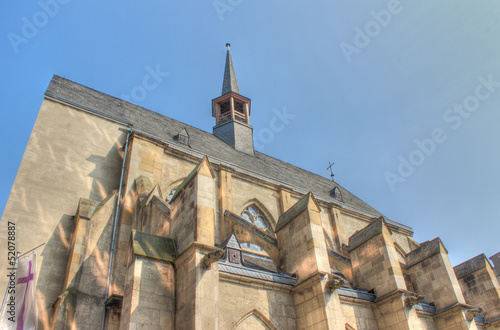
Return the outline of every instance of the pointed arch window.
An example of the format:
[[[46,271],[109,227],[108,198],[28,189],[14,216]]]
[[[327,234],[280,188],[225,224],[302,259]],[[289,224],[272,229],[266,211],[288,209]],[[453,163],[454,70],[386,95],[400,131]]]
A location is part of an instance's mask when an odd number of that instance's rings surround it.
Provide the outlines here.
[[[247,221],[253,224],[259,228],[264,231],[268,231],[269,233],[270,229],[269,222],[263,212],[254,204],[252,204],[244,209],[241,215],[242,218]]]

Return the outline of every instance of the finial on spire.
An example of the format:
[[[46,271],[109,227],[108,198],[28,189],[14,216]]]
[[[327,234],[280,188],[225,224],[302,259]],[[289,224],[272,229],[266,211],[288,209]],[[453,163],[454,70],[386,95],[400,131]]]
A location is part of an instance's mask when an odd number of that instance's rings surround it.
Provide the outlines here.
[[[234,92],[235,93],[240,94],[239,87],[237,81],[235,72],[230,51],[230,44],[228,43],[226,44],[227,50],[226,60],[225,67],[223,85],[222,94],[220,95],[224,95],[230,92]]]

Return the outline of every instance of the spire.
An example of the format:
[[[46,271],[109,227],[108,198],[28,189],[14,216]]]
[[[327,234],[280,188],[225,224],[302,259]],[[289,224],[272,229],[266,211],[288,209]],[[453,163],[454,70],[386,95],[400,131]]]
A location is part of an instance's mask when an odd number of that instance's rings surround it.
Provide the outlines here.
[[[223,86],[221,95],[225,95],[226,93],[233,92],[239,94],[241,94],[240,93],[235,72],[230,51],[230,44],[228,43],[226,44],[227,50],[225,68],[224,75]]]

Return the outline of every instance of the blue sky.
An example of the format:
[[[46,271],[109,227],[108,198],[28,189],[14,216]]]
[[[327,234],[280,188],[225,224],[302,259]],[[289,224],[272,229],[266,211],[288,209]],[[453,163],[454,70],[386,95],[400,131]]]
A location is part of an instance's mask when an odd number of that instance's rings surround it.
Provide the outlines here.
[[[1,118],[0,209],[2,213],[49,81],[56,74],[116,97],[129,98],[131,102],[208,131],[212,131],[211,100],[221,94],[226,42],[230,44],[241,93],[253,100],[251,121],[260,151],[328,178],[328,161],[335,162],[334,171],[338,182],[391,219],[413,227],[417,242],[441,237],[454,265],[484,252],[488,257],[499,251],[500,159],[499,147],[500,99],[500,3],[492,0],[478,2],[434,1],[262,1],[236,0],[172,1],[110,1],[43,0],[5,2],[0,13],[0,56],[1,60],[0,99]],[[151,70],[160,72],[157,86],[143,93],[142,80]],[[283,129],[271,130],[273,118],[286,111],[290,117]]]

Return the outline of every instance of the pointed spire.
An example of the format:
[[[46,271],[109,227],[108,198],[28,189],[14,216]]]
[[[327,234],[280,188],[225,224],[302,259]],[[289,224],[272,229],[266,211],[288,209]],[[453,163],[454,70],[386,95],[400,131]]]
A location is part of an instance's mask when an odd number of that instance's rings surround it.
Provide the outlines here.
[[[232,92],[239,94],[241,94],[240,93],[235,72],[230,51],[230,44],[228,43],[226,44],[227,50],[226,61],[225,65],[224,78],[223,83],[222,94],[220,95],[223,95],[227,93]]]

